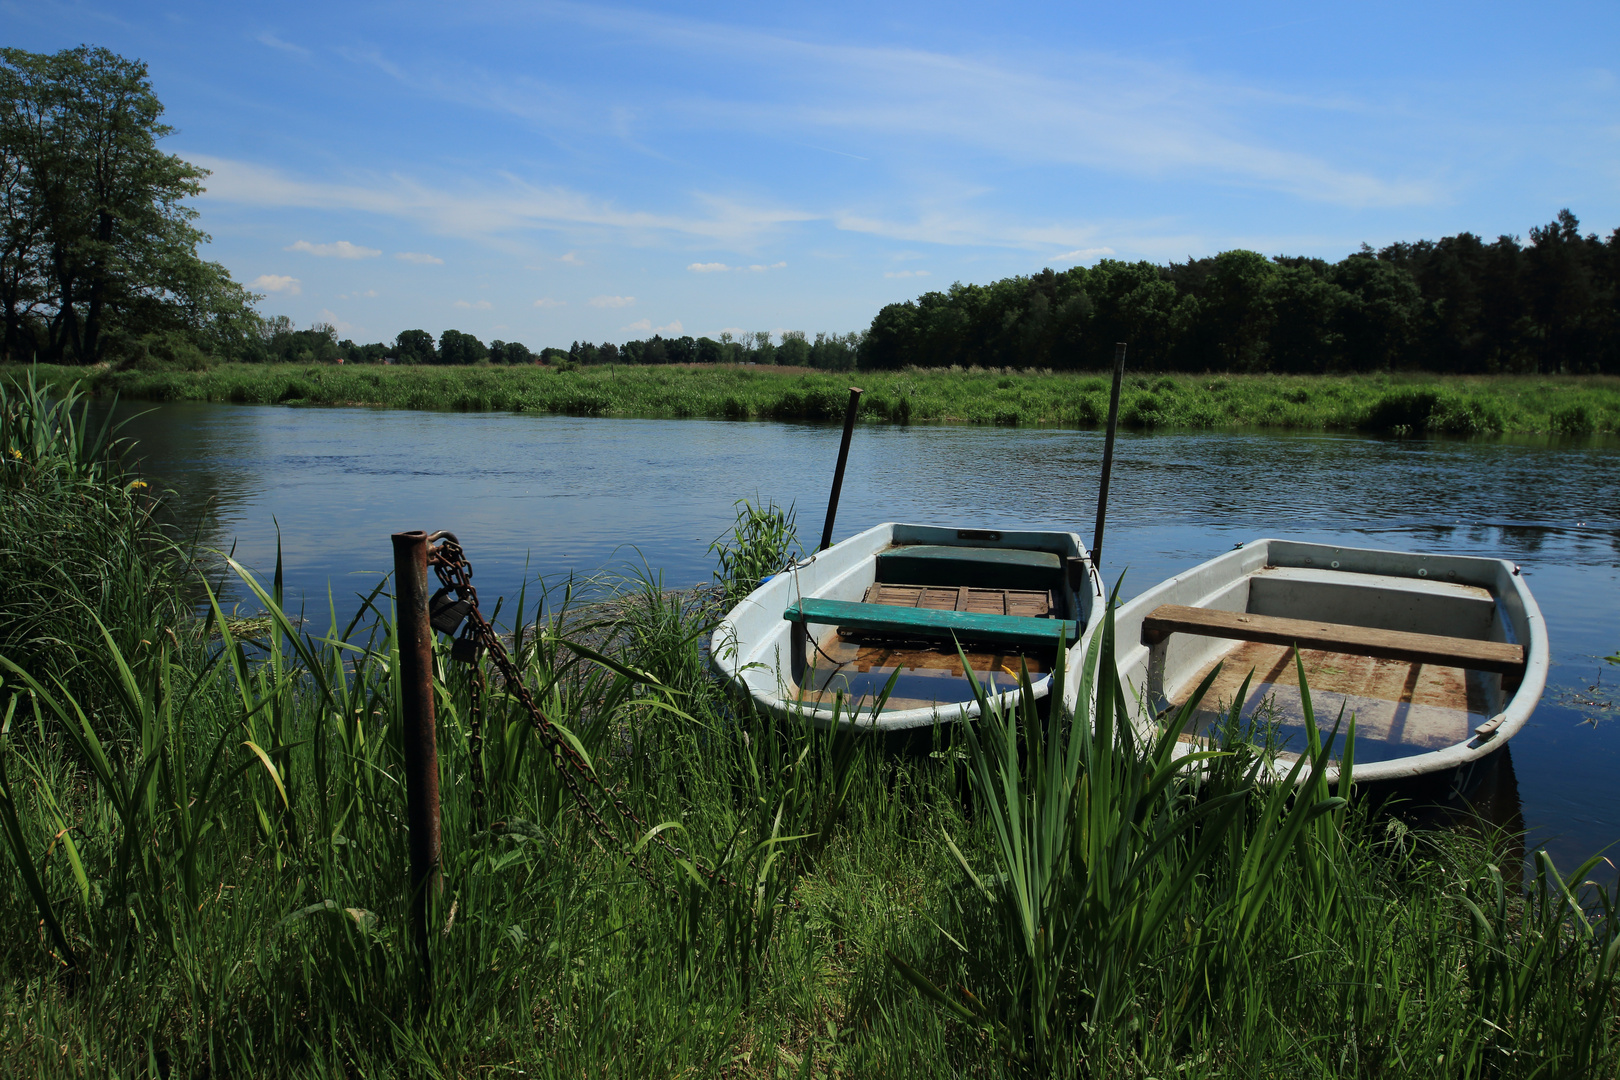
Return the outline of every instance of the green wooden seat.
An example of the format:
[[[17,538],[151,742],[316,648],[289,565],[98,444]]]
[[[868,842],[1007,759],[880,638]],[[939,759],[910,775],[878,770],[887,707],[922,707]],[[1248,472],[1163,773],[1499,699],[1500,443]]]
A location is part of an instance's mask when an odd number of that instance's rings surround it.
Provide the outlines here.
[[[952,639],[1032,647],[1050,647],[1056,645],[1060,637],[1071,643],[1078,638],[1079,624],[1070,620],[926,609],[823,599],[811,597],[802,599],[784,611],[784,619],[796,622],[806,622],[927,639]]]
[[[934,586],[970,586],[1000,589],[1042,590],[1060,587],[1063,579],[1063,561],[1057,554],[1034,550],[933,545],[907,545],[877,554],[876,580],[883,583]]]

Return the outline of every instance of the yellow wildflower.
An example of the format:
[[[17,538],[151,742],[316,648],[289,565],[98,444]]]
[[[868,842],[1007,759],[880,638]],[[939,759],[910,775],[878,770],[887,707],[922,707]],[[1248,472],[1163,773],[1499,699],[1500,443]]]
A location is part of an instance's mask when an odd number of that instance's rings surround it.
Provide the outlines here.
[[[137,480],[130,483],[127,490],[133,491],[146,489],[148,485],[145,481]]]
[[[11,457],[16,460],[20,460],[23,456],[20,450],[14,447],[8,449],[8,452]]]

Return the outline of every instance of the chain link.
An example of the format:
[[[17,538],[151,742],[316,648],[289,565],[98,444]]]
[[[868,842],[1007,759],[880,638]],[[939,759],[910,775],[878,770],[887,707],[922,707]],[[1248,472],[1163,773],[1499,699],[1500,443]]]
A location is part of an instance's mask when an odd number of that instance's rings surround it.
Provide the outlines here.
[[[604,786],[592,767],[541,711],[501,639],[480,611],[476,589],[472,584],[472,567],[454,534],[440,532],[430,536],[429,563],[443,587],[470,604],[459,643],[466,640],[463,658],[470,664],[472,692],[470,748],[473,758],[473,801],[475,828],[481,828],[486,796],[482,754],[482,706],[484,679],[476,654],[480,645],[501,675],[506,691],[518,701],[535,731],[551,752],[552,762],[578,810],[596,835],[598,844],[625,854],[632,850],[603,817],[580,784],[595,788],[614,810],[619,818],[645,838],[644,842],[660,848],[676,858],[690,862],[705,878],[732,886],[726,876],[706,867],[660,833],[652,833],[643,818],[621,797]],[[639,867],[644,876],[649,876],[645,866]]]

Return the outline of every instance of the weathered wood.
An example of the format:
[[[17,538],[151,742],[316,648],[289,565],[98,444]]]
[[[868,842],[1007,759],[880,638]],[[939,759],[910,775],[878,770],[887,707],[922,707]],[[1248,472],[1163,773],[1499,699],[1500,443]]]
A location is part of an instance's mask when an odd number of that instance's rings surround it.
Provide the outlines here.
[[[1436,664],[1497,673],[1516,678],[1526,666],[1523,646],[1508,643],[1379,629],[1352,625],[1258,615],[1176,605],[1160,605],[1142,620],[1141,643],[1153,647],[1175,632],[1346,653],[1402,661]]]
[[[1075,621],[957,611],[946,611],[832,600],[809,597],[801,600],[784,611],[784,619],[796,622],[811,622],[851,629],[882,632],[921,638],[990,642],[1041,647],[1054,645],[1061,634],[1070,642],[1077,640],[1079,629]]]

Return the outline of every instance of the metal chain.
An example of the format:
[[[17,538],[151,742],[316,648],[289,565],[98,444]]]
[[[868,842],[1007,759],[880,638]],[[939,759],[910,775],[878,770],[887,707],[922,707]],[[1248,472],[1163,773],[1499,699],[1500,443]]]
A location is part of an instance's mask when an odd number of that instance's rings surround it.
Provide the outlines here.
[[[471,641],[482,647],[500,672],[507,692],[517,699],[540,738],[549,747],[557,772],[583,817],[602,842],[624,853],[631,850],[604,818],[579,785],[580,778],[598,790],[625,823],[647,837],[647,841],[677,858],[688,861],[708,879],[732,886],[727,877],[707,867],[659,833],[647,836],[650,830],[643,818],[620,796],[605,788],[594,770],[541,711],[500,638],[479,610],[476,588],[471,584],[472,568],[455,535],[441,531],[430,536],[429,563],[444,588],[469,605],[465,616],[469,623],[458,642]],[[474,800],[475,812],[483,806],[482,735],[475,729]],[[463,645],[461,657],[475,669],[475,686],[482,690],[482,676],[477,665],[477,647]],[[478,712],[479,694],[475,691],[475,716]]]

